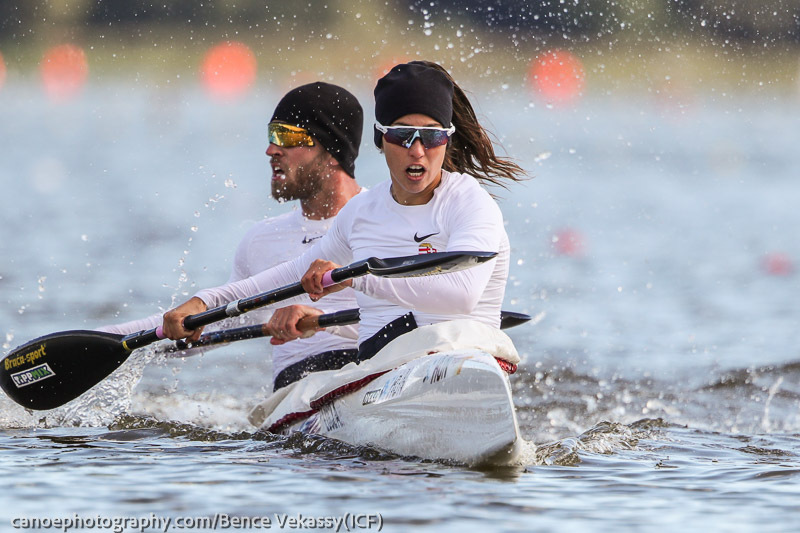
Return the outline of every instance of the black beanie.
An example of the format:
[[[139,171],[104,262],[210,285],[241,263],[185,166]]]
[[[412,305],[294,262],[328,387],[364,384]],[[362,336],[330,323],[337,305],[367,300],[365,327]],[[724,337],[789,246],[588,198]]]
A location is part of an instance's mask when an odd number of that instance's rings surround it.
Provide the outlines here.
[[[292,89],[278,103],[271,120],[282,122],[304,128],[338,161],[348,175],[355,177],[355,161],[358,154],[363,128],[363,110],[356,97],[344,88],[324,82],[315,82]]]
[[[375,115],[378,122],[385,126],[391,125],[394,121],[403,116],[417,113],[429,116],[445,127],[450,127],[452,118],[454,85],[443,72],[418,61],[398,65],[378,81],[374,91],[375,101]],[[377,147],[381,148],[382,133],[375,127],[374,140]]]

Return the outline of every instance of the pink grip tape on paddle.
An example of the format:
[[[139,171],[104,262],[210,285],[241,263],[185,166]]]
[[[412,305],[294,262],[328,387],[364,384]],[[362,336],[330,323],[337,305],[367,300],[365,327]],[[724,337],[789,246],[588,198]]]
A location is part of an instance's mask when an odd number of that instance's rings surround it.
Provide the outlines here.
[[[334,271],[330,270],[332,271],[328,271],[324,274],[322,279],[323,287],[328,287],[333,285],[337,283],[332,280],[332,274],[330,274]]]
[[[163,332],[163,328],[162,326],[158,326],[156,329],[155,333],[158,338],[160,339],[164,339],[167,337],[166,336]]]

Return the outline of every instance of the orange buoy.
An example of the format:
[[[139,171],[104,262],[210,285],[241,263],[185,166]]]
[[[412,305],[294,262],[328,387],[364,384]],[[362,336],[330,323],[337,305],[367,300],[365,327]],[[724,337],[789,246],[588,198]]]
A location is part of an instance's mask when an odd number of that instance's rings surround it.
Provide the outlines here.
[[[72,44],[63,44],[51,48],[46,51],[40,64],[40,71],[45,92],[53,102],[64,102],[77,96],[81,91],[87,81],[89,70],[87,58],[82,48]]]
[[[582,94],[585,81],[585,74],[581,60],[569,51],[556,49],[548,51],[540,55],[532,61],[529,73],[529,80],[532,87],[542,98],[551,103],[567,103],[578,99]]]
[[[201,77],[202,83],[208,92],[214,97],[221,100],[233,100],[245,94],[254,83],[257,70],[257,63],[255,55],[249,47],[241,42],[230,41],[216,45],[207,51],[204,57],[201,68]]]

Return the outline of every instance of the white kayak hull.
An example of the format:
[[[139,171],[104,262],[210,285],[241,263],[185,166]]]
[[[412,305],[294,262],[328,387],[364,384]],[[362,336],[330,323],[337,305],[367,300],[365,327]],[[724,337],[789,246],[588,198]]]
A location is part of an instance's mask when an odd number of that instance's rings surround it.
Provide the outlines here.
[[[343,394],[320,406],[316,412],[279,428],[284,433],[296,431],[322,435],[354,445],[369,445],[402,455],[427,459],[450,460],[471,465],[514,463],[523,445],[514,408],[508,374],[500,368],[494,356],[478,349],[462,349],[419,357],[387,372],[357,389]]]

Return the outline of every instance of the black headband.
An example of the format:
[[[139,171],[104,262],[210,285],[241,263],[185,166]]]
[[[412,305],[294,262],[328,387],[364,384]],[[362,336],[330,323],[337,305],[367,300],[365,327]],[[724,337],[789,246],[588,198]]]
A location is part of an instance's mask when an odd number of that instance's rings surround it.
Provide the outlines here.
[[[452,119],[454,85],[443,72],[418,61],[394,66],[390,72],[379,80],[374,91],[375,99],[375,117],[380,124],[388,126],[400,117],[410,114],[424,114],[434,119],[444,127],[450,127]],[[382,133],[375,128],[374,140],[377,147],[382,148],[381,140]]]

